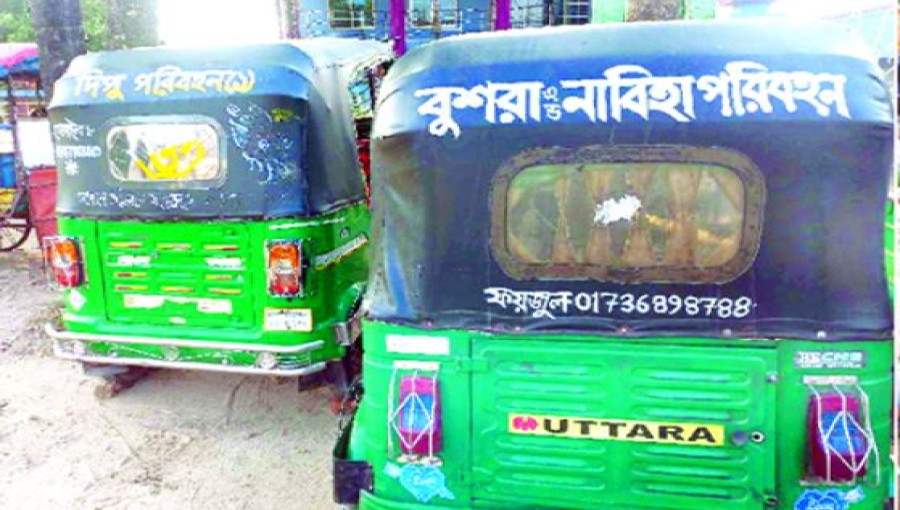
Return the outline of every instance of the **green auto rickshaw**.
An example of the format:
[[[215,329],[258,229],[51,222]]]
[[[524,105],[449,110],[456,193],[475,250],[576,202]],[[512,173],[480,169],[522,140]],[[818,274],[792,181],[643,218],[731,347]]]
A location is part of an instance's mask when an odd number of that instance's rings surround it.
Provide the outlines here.
[[[190,49],[156,48],[93,54],[76,59],[57,85],[50,112],[59,170],[59,236],[44,239],[49,271],[64,295],[63,329],[47,326],[57,356],[82,362],[91,373],[115,378],[131,367],[162,367],[281,376],[346,375],[341,359],[358,348],[358,309],[366,285],[369,214],[357,146],[367,142],[371,120],[372,72],[386,67],[393,58],[386,44],[338,38],[226,48]]]
[[[384,83],[373,133],[373,261],[365,310],[362,397],[335,450],[335,500],[367,510],[460,509],[881,510],[890,496],[893,323],[885,271],[884,224],[893,151],[892,104],[881,72],[863,45],[830,24],[765,21],[686,21],[557,28],[451,38],[412,51],[397,62]]]

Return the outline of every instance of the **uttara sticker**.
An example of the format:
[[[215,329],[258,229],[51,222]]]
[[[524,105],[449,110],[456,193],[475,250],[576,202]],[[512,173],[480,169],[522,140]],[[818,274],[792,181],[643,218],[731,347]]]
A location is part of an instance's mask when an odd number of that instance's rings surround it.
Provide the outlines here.
[[[549,436],[584,439],[645,442],[720,447],[724,445],[724,429],[722,425],[708,424],[676,423],[624,420],[601,418],[565,417],[510,413],[508,417],[508,431],[513,434]]]

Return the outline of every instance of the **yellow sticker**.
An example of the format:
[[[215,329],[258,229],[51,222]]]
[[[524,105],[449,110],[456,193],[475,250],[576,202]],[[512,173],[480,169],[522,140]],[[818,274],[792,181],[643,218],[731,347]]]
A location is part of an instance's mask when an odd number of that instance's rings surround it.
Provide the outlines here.
[[[724,429],[723,425],[687,423],[656,422],[597,418],[566,417],[510,413],[508,417],[508,431],[513,434],[548,436],[581,439],[646,442],[700,446],[709,446],[720,447],[724,445]]]
[[[194,168],[207,157],[207,149],[200,140],[189,140],[183,143],[164,147],[150,154],[147,162],[136,158],[135,163],[149,180],[182,180],[189,177]]]

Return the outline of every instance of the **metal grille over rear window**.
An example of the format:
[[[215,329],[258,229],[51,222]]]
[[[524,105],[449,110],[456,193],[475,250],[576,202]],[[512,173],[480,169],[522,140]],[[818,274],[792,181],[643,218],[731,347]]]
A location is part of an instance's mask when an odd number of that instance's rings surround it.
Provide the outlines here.
[[[747,269],[758,250],[764,191],[761,174],[749,159],[732,151],[708,148],[645,146],[590,146],[579,150],[551,149],[531,151],[515,158],[501,169],[494,188],[492,245],[504,271],[517,278],[583,278],[627,282],[678,282],[701,283],[730,281]]]

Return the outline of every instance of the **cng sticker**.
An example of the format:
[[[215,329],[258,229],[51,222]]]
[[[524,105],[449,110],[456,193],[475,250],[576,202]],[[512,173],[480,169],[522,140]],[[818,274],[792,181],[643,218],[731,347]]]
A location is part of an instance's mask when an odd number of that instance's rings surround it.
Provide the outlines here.
[[[592,418],[548,416],[512,413],[508,414],[508,431],[513,434],[548,436],[582,439],[645,442],[720,447],[724,446],[724,429],[723,425],[707,424],[656,422]]]

